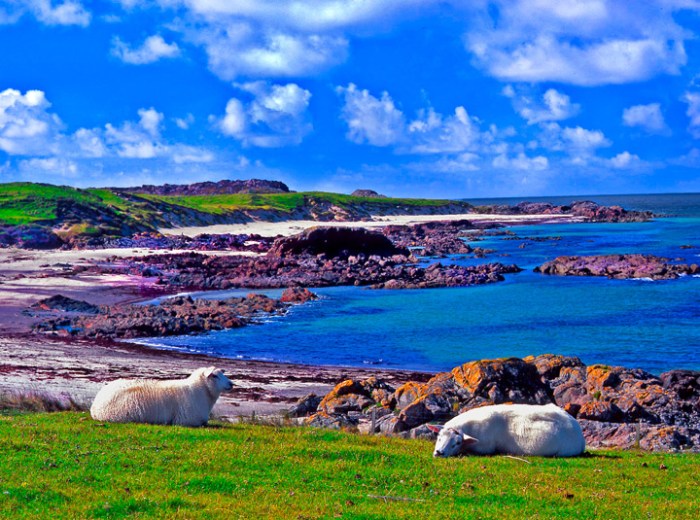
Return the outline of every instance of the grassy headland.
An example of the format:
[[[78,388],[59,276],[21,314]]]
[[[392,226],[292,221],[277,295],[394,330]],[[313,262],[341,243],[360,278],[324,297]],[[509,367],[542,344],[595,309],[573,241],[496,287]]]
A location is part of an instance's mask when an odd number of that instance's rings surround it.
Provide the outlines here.
[[[0,184],[0,226],[36,225],[62,229],[64,234],[83,235],[107,234],[123,236],[138,231],[145,231],[171,227],[229,223],[260,219],[306,218],[316,220],[332,220],[337,216],[360,219],[371,214],[410,214],[433,213],[450,208],[466,211],[472,206],[466,203],[446,200],[362,197],[322,192],[248,193],[171,196],[137,192],[137,188],[129,191],[108,188],[84,189],[33,183]]]
[[[263,426],[250,424],[218,425],[197,429],[96,423],[85,413],[31,414],[0,412],[0,516],[18,518],[210,518],[221,515],[233,518],[695,518],[700,505],[696,482],[697,455],[654,454],[633,452],[600,451],[575,459],[485,457],[433,459],[431,442],[350,434],[320,429]]]

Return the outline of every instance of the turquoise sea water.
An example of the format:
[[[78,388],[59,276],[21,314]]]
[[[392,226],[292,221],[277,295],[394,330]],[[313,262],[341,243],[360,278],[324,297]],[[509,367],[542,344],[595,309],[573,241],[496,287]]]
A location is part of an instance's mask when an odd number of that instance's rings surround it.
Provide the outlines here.
[[[318,289],[321,300],[296,307],[285,317],[271,319],[261,325],[203,335],[142,340],[145,344],[224,357],[349,366],[368,366],[436,371],[445,370],[474,359],[549,353],[577,355],[585,362],[638,367],[657,373],[673,368],[700,369],[700,278],[690,277],[669,281],[613,280],[585,277],[549,277],[532,272],[533,267],[557,256],[567,254],[646,253],[682,259],[689,263],[700,263],[700,194],[674,195],[602,196],[584,197],[602,203],[660,212],[673,216],[648,223],[630,224],[558,224],[511,227],[520,237],[562,237],[548,241],[508,240],[494,236],[477,244],[498,251],[484,259],[452,258],[443,262],[476,263],[497,261],[515,263],[526,270],[508,277],[505,283],[454,289],[379,291],[350,287]],[[581,197],[530,199],[566,203]],[[499,199],[486,202],[513,203],[511,199]],[[680,249],[686,244],[698,246],[693,249]]]

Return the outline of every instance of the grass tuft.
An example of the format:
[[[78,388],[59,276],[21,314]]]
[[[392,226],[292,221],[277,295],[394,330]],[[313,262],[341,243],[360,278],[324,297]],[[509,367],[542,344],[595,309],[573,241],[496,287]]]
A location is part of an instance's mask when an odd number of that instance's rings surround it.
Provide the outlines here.
[[[0,394],[0,410],[12,411],[35,412],[83,411],[89,409],[86,405],[77,401],[71,396],[66,394],[56,395],[35,391],[9,391]]]

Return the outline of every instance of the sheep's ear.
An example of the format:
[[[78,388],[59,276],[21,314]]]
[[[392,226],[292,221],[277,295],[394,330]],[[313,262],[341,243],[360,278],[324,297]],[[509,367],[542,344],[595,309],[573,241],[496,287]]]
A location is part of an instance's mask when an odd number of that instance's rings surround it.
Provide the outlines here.
[[[427,427],[431,432],[435,433],[439,433],[443,428],[443,426],[442,425],[438,425],[426,424]]]
[[[204,376],[208,378],[214,376],[214,373],[216,369],[216,367],[212,366],[207,368],[206,369],[204,372]]]
[[[474,444],[478,442],[478,439],[477,439],[466,434],[463,434],[463,445],[461,446],[465,447]]]

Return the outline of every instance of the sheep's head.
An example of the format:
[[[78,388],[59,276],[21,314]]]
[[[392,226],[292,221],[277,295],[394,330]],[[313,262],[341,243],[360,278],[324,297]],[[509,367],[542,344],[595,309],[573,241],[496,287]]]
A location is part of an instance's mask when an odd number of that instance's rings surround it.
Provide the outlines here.
[[[228,391],[232,389],[233,385],[232,381],[225,376],[223,370],[212,366],[202,370],[202,374],[201,375],[206,381],[207,386],[219,393],[223,391]]]
[[[467,446],[476,443],[477,439],[465,434],[458,430],[453,428],[445,428],[438,426],[428,425],[429,429],[434,432],[438,432],[438,436],[436,442],[433,457],[448,457],[458,455]]]

